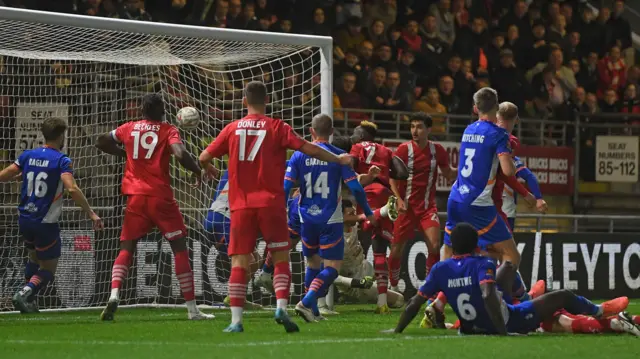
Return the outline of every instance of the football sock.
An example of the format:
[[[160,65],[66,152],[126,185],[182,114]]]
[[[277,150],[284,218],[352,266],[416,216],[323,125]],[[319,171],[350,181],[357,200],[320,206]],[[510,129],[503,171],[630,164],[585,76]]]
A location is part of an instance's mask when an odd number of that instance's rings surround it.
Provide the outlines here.
[[[389,256],[387,260],[388,260],[389,273],[390,285],[395,288],[398,284],[400,277],[401,264],[401,260],[400,258],[396,258],[392,256]]]
[[[581,316],[574,319],[571,323],[571,329],[573,333],[583,333],[587,334],[596,333],[601,333],[604,329],[600,322],[594,318],[590,317]]]
[[[374,265],[375,277],[377,286],[378,294],[378,306],[381,306],[387,304],[387,300],[388,278],[388,272],[386,258],[385,254],[378,253],[374,253]]]
[[[273,285],[276,296],[277,302],[277,308],[286,309],[288,302],[289,295],[290,289],[291,275],[289,263],[285,261],[274,264],[274,272]]]
[[[267,251],[265,256],[265,260],[263,266],[262,265],[262,270],[263,272],[272,274],[274,269],[272,261],[271,251]]]
[[[436,309],[441,312],[444,312],[445,307],[447,303],[447,298],[444,292],[439,292],[433,304]]]
[[[640,316],[636,315],[632,316],[632,318],[633,322],[637,325],[640,325]]]
[[[598,305],[596,305],[584,297],[575,295],[573,297],[565,307],[568,312],[572,314],[582,314],[593,315],[598,316],[602,314],[602,308]]]
[[[40,269],[39,264],[33,262],[29,260],[27,260],[25,264],[25,268],[24,272],[25,276],[25,282],[29,283],[30,278]]]
[[[317,307],[317,299],[320,293],[323,293],[327,291],[329,287],[338,276],[338,272],[335,268],[331,267],[326,267],[318,274],[312,282],[307,293],[302,300],[303,305],[308,308]]]
[[[439,251],[436,253],[429,253],[427,257],[426,264],[426,275],[428,275],[430,271],[433,266],[434,265],[440,261],[440,253]]]
[[[232,267],[228,285],[229,289],[230,304],[232,315],[231,324],[238,324],[242,323],[243,309],[245,301],[247,286],[246,278],[247,274],[247,270],[242,267]]]
[[[175,253],[175,269],[176,277],[179,283],[181,291],[189,312],[196,312],[198,311],[195,300],[194,281],[193,273],[190,266],[188,249],[180,252]]]
[[[322,270],[318,268],[318,269],[307,267],[305,274],[304,284],[305,286],[305,294],[308,293],[309,289],[310,288],[313,281],[318,275],[321,271]],[[319,315],[319,311],[317,305],[318,304],[314,302],[312,306],[307,308],[311,308],[314,313],[314,315]]]
[[[118,256],[114,262],[113,268],[112,270],[111,295],[109,300],[119,300],[119,292],[122,286],[122,282],[126,279],[129,267],[130,267],[132,259],[131,253],[127,250],[121,249],[119,252]]]
[[[22,291],[32,296],[37,294],[39,290],[45,287],[48,283],[54,279],[54,275],[51,271],[43,269],[39,269],[30,279]]]

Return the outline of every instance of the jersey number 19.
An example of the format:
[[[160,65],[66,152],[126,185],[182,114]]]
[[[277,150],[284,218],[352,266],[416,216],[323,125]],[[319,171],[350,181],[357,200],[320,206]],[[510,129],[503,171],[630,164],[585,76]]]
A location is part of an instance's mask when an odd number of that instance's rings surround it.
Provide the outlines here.
[[[139,157],[140,148],[141,148],[147,151],[143,158],[150,159],[153,153],[158,142],[158,135],[154,132],[146,132],[140,136],[140,131],[132,131],[131,135],[134,141],[133,146],[133,150],[132,159],[138,159]],[[149,138],[151,141],[149,142]]]

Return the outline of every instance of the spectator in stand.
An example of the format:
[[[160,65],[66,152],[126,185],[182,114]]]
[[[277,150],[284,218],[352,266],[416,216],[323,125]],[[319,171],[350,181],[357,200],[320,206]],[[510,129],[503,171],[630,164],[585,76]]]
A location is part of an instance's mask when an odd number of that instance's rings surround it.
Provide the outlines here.
[[[385,24],[385,28],[388,28],[396,22],[397,13],[396,4],[396,0],[375,0],[370,4],[365,6],[364,14],[364,22],[365,26],[369,26],[375,19],[379,19]]]
[[[293,24],[291,19],[285,18],[281,18],[273,27],[273,31],[277,32],[288,33],[292,33],[293,29]]]
[[[330,25],[326,21],[325,11],[322,8],[318,7],[313,10],[313,21],[306,28],[305,32],[308,34],[322,36],[330,36],[332,29]]]
[[[545,69],[548,68],[552,71],[553,79],[554,79],[553,84],[559,86],[554,88],[554,92],[550,97],[550,102],[554,105],[558,104],[568,98],[577,86],[575,75],[571,69],[563,65],[564,59],[562,49],[554,45],[551,49],[547,62],[538,64],[526,74],[526,79],[532,81],[534,76],[540,73]],[[562,96],[563,100],[559,101]],[[560,91],[562,91],[562,95],[561,97]]]
[[[515,25],[510,25],[507,30],[507,33],[504,47],[511,50],[514,54],[514,60],[516,64],[520,64],[521,71],[523,68],[522,64],[526,64],[527,61],[523,60],[530,55],[529,51],[525,51],[524,44],[523,40],[520,37],[520,32],[519,28]],[[531,35],[529,29],[529,37]]]
[[[469,12],[466,7],[465,0],[453,0],[452,7],[451,11],[454,16],[456,28],[459,29],[463,27],[467,27],[469,23],[470,16]]]
[[[99,10],[98,16],[111,18],[119,18],[120,16],[120,12],[117,5],[115,4],[115,0],[102,0],[101,3],[100,12]]]
[[[586,93],[585,88],[578,86],[572,95],[571,99],[569,103],[570,108],[576,113],[585,113],[589,112],[589,108],[586,103]]]
[[[445,75],[440,77],[438,84],[439,95],[440,103],[446,108],[446,112],[452,114],[459,113],[460,109],[460,100],[455,91],[455,84],[454,80],[451,76]]]
[[[588,109],[588,113],[593,115],[594,114],[601,112],[599,106],[598,100],[596,95],[594,94],[596,93],[587,93],[586,100],[586,104]]]
[[[573,5],[569,2],[563,2],[561,6],[560,13],[565,17],[567,28],[568,29],[572,28],[574,25],[574,17],[573,19],[574,10]]]
[[[628,84],[625,88],[623,98],[618,105],[619,112],[635,114],[640,114],[640,101],[638,98],[636,85],[632,84]],[[635,119],[636,121],[639,119]]]
[[[551,25],[552,25],[556,20],[559,15],[561,15],[560,8],[560,4],[555,1],[551,1],[547,6],[547,20],[550,26]]]
[[[576,78],[578,85],[583,86],[588,93],[596,93],[598,88],[598,54],[595,52],[591,52],[583,61],[580,71]]]
[[[626,79],[627,84],[632,84],[636,85],[636,90],[640,84],[640,66],[636,65],[634,65],[628,68]]]
[[[581,64],[579,60],[577,59],[571,59],[568,64],[568,66],[572,71],[573,72],[575,77],[576,77],[576,82],[578,82],[577,79],[577,77],[580,72],[581,68]]]
[[[499,65],[494,71],[491,76],[494,89],[498,92],[499,98],[503,101],[513,102],[519,108],[525,108],[525,101],[530,100],[531,96],[531,87],[521,70],[516,65],[514,61],[514,55],[511,49],[503,49],[500,54],[500,60]]]
[[[454,81],[456,94],[460,100],[460,104],[458,108],[458,113],[465,114],[470,114],[473,83],[469,80],[473,78],[473,73],[468,73],[462,70],[462,59],[457,55],[453,55],[448,59],[446,68],[442,73],[451,77]]]
[[[595,20],[595,16],[591,7],[585,6],[582,11],[581,17],[576,20],[574,29],[580,33],[580,37],[585,40],[583,50],[587,53],[594,52],[599,53],[601,44],[602,35],[598,25]]]
[[[396,64],[394,60],[392,55],[392,51],[391,47],[387,44],[382,44],[377,48],[376,54],[375,67],[383,67],[388,73],[392,68],[396,68]]]
[[[343,75],[347,73],[354,75],[356,78],[356,91],[361,92],[366,88],[366,82],[368,75],[367,71],[359,64],[359,59],[357,55],[352,51],[347,52],[344,60],[338,65],[334,69],[334,75],[340,77],[344,83]]]
[[[402,51],[406,49],[406,46],[402,37],[402,28],[395,24],[389,28],[388,32],[388,36],[389,40],[388,43],[391,47],[393,53],[396,58],[399,56]]]
[[[338,87],[334,93],[334,99],[333,101],[335,109],[346,108],[364,108],[365,104],[359,92],[355,90],[357,81],[355,73],[345,72],[342,76],[341,86]],[[348,121],[357,121],[358,123],[363,120],[368,118],[365,113],[351,112],[348,115]],[[345,120],[344,112],[338,111],[334,111],[334,119],[339,120]]]
[[[221,0],[215,2],[215,7],[212,12],[212,6],[207,9],[205,8],[203,25],[223,28],[227,28],[227,17],[229,9],[229,0]]]
[[[607,25],[610,18],[611,12],[608,7],[602,7],[599,11],[596,23],[598,31],[597,34],[599,36],[591,40],[596,42],[597,50],[599,50],[599,55],[601,56],[605,55],[607,50],[612,43],[612,31],[611,27]]]
[[[363,67],[365,71],[370,71],[373,67],[374,60],[373,53],[374,49],[373,44],[369,41],[363,41],[361,45],[358,46],[358,50],[360,59],[360,63]]]
[[[357,17],[362,19],[363,17],[362,4],[360,0],[343,0],[335,6],[336,14],[336,24],[341,25],[351,17]],[[366,28],[370,26],[367,22]]]
[[[603,101],[601,101],[599,106],[602,113],[615,113],[619,112],[618,105],[618,95],[616,89],[612,88],[604,91]]]
[[[239,25],[239,28],[244,29],[255,30],[259,29],[259,21],[255,13],[255,5],[256,4],[252,3],[245,4]]]
[[[367,29],[365,35],[366,39],[372,43],[376,47],[377,47],[388,42],[387,40],[384,21],[383,23],[380,19],[375,19],[372,23]]]
[[[545,99],[549,107],[556,113],[567,114],[563,112],[563,106],[569,98],[571,94],[575,89],[575,87],[571,89],[567,88],[556,74],[555,68],[548,66],[540,73],[535,75],[532,82],[532,86],[534,93],[537,93],[539,98]]]
[[[429,9],[429,13],[435,17],[437,21],[439,35],[441,40],[451,47],[455,41],[456,31],[455,19],[451,11],[451,0],[439,0],[437,4],[432,4]]]
[[[365,40],[364,36],[361,31],[361,19],[357,17],[352,17],[348,19],[348,20],[345,28],[340,30],[336,33],[335,44],[342,52],[354,49],[359,45]]]
[[[536,21],[532,26],[532,44],[526,44],[522,47],[528,55],[524,56],[525,63],[521,64],[523,66],[525,71],[535,66],[539,63],[544,61],[548,57],[549,47],[546,37],[546,29],[544,23],[541,21]]]
[[[527,15],[528,6],[526,0],[517,0],[514,4],[512,10],[503,17],[500,21],[500,28],[504,31],[509,31],[510,26],[515,26],[519,34],[525,35],[530,33],[530,27],[529,20]]]
[[[437,20],[435,16],[431,15],[426,15],[420,28],[421,34],[422,44],[419,57],[419,62],[424,68],[432,69],[431,71],[427,70],[424,72],[432,72],[433,74],[437,74],[445,60],[444,57],[449,47],[447,43],[442,40],[438,31]]]
[[[433,115],[434,114],[447,114],[446,107],[440,103],[440,96],[437,87],[429,87],[423,97],[416,101],[413,107],[413,110]],[[435,135],[442,135],[446,132],[445,123],[445,118],[441,116],[432,116],[433,124],[431,133]]]
[[[493,31],[491,43],[486,47],[485,53],[488,63],[488,70],[492,71],[499,66],[500,60],[500,54],[504,47],[505,41],[505,34],[499,31]]]
[[[567,45],[565,48],[565,53],[567,58],[571,60],[574,59],[581,61],[585,54],[583,50],[583,46],[581,43],[581,34],[577,31],[572,31],[569,35]]]
[[[471,58],[476,68],[483,66],[488,66],[482,49],[486,47],[489,42],[490,38],[485,19],[477,15],[473,20],[470,28],[468,27],[461,29],[456,35],[456,40],[454,44],[454,51],[459,54],[464,58]]]
[[[631,32],[632,33],[630,25],[628,21],[622,17],[625,6],[624,1],[620,0],[615,0],[613,7],[613,13],[607,22],[607,26],[609,29],[611,37],[609,45],[617,45],[622,51],[632,46]]]
[[[417,72],[414,69],[415,60],[415,56],[413,52],[409,51],[404,51],[401,55],[397,68],[400,73],[400,77],[402,82],[400,87],[408,90],[417,88],[418,76]]]
[[[384,104],[384,109],[395,111],[408,111],[411,109],[412,97],[408,90],[401,88],[401,77],[400,73],[396,68],[387,72],[386,86],[389,95]]]
[[[269,18],[270,23],[274,23],[276,20],[273,15],[272,6],[271,7],[272,4],[267,2],[267,0],[256,0],[255,3],[255,11],[258,18]]]
[[[549,29],[550,30],[547,36],[550,43],[555,43],[563,49],[567,48],[569,44],[568,34],[566,30],[566,26],[567,26],[565,17],[561,14],[558,14]]]
[[[267,14],[263,14],[258,16],[258,26],[257,30],[262,31],[266,31],[264,32],[270,31],[272,23],[272,19],[271,15]]]
[[[144,0],[124,0],[122,10],[119,17],[123,19],[131,20],[146,21],[152,21],[151,15],[146,12],[144,5]]]
[[[94,16],[99,15],[101,2],[100,0],[85,0],[85,1],[81,3],[78,7],[78,11],[81,15],[82,14],[90,16]]]
[[[423,45],[423,39],[419,32],[419,26],[416,20],[410,20],[407,24],[403,32],[402,36],[402,40],[404,44],[404,48],[417,53],[421,52]],[[432,28],[436,31],[435,19],[432,15],[426,16],[433,20]]]
[[[599,83],[597,94],[599,98],[603,98],[605,91],[612,89],[615,91],[619,91],[626,82],[626,66],[623,59],[621,57],[620,47],[616,45],[611,47],[607,56],[606,56],[599,61],[597,66]]]
[[[227,28],[239,29],[243,29],[245,24],[243,14],[242,4],[241,0],[229,0],[229,10],[227,16]]]
[[[373,69],[372,74],[371,82],[369,85],[367,92],[367,97],[366,101],[369,107],[373,109],[383,109],[386,102],[389,97],[389,92],[385,85],[386,79],[387,74],[385,69],[381,67]]]

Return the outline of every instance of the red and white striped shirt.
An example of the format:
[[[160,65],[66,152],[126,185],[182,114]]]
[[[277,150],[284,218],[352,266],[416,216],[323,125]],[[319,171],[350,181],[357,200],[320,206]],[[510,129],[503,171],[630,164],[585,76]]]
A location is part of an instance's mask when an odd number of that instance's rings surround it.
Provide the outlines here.
[[[438,168],[449,167],[449,156],[443,146],[430,140],[424,148],[420,148],[416,142],[412,141],[408,141],[397,147],[395,155],[404,161],[408,168],[409,176],[406,180],[397,182],[399,192],[408,208],[423,208],[427,209],[436,207],[435,198],[438,173]]]

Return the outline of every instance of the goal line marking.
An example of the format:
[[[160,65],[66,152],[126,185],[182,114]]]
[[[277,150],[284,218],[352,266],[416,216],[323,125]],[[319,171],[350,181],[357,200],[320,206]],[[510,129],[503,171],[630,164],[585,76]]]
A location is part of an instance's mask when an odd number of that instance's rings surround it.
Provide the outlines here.
[[[391,335],[387,337],[359,338],[327,339],[307,340],[301,340],[297,341],[293,340],[260,341],[248,342],[211,343],[203,342],[176,342],[154,341],[117,341],[89,340],[85,341],[81,340],[38,340],[38,341],[18,339],[6,339],[0,340],[0,342],[5,344],[26,345],[65,345],[88,346],[157,346],[164,345],[171,346],[222,347],[242,347],[251,346],[255,347],[264,346],[308,345],[321,344],[340,344],[393,341],[408,341],[438,339],[446,339],[469,338],[465,336],[447,335],[421,336],[405,336]]]

